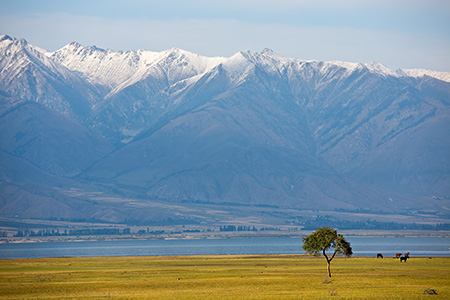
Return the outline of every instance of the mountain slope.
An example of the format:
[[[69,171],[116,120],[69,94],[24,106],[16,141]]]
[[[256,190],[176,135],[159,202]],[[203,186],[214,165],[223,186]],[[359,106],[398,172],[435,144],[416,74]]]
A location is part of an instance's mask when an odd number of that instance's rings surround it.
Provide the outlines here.
[[[242,51],[229,58],[208,58],[175,48],[161,52],[139,51],[117,52],[72,43],[51,54],[20,40],[2,36],[0,43],[0,123],[3,176],[1,195],[3,208],[11,215],[18,206],[8,204],[15,199],[31,199],[35,196],[56,209],[43,215],[63,213],[80,217],[80,212],[92,218],[126,220],[175,217],[179,214],[162,205],[176,206],[227,205],[268,206],[278,209],[341,209],[348,210],[369,209],[387,212],[423,210],[446,213],[450,206],[450,146],[449,142],[450,100],[449,73],[420,70],[391,70],[380,64],[308,61],[280,56],[268,49],[261,52]],[[29,172],[42,175],[29,177],[27,186],[19,183],[17,174]],[[70,187],[79,185],[85,191],[74,198]],[[108,194],[99,206],[96,192]],[[123,200],[104,200],[114,195]],[[161,207],[155,211],[155,200]]]
[[[96,109],[96,113],[94,121],[94,128],[99,132],[114,142],[126,142],[130,140],[147,126],[166,110],[166,98],[170,95],[166,92],[172,85],[197,76],[209,70],[222,60],[221,58],[210,58],[204,57],[174,48],[161,53],[155,54],[154,61],[147,61],[145,65],[139,68],[130,78],[123,82],[115,88],[107,95],[105,99]],[[121,135],[115,136],[118,132]]]
[[[375,179],[370,176],[362,176],[365,182],[355,179],[369,166],[353,164],[357,161],[355,154],[364,156],[365,163],[374,155],[373,142],[384,143],[409,128],[419,129],[423,119],[438,107],[415,100],[406,106],[405,93],[397,91],[400,85],[407,90],[412,88],[394,76],[385,76],[364,67],[351,70],[335,65],[320,64],[311,68],[308,64],[292,66],[292,62],[273,64],[275,54],[265,51],[261,53],[242,52],[203,76],[187,89],[183,90],[169,102],[166,110],[151,129],[137,136],[136,140],[96,164],[84,175],[91,180],[110,181],[144,191],[147,196],[173,201],[196,201],[261,203],[270,205],[282,203],[286,206],[317,208],[327,205],[337,208],[355,209],[358,205],[379,210],[418,207],[424,205],[410,202],[407,196],[393,193],[397,190],[405,191],[414,186],[415,182],[404,182],[380,175]],[[397,102],[404,106],[404,110],[396,109],[407,120],[405,125],[397,119],[384,127],[372,123],[381,118],[386,124],[386,115]],[[394,160],[403,159],[401,153],[387,152],[379,148],[374,164],[378,164],[394,153]],[[380,137],[370,137],[368,146],[360,142],[360,135],[366,135],[377,128]],[[316,85],[297,90],[293,88],[305,83],[311,74],[311,81],[316,81]],[[296,74],[298,82],[290,75],[290,82],[284,80],[290,68],[297,67]],[[441,178],[448,178],[448,169],[443,168],[436,173]],[[414,166],[414,161],[404,161],[405,165]],[[400,184],[402,189],[390,189]],[[447,113],[449,109],[443,108],[442,113]],[[419,166],[415,173],[423,171]],[[354,169],[346,170],[349,165]],[[395,205],[390,199],[395,198]]]
[[[29,44],[23,39],[18,40],[13,39],[6,35],[0,35],[0,70],[0,89],[20,99],[38,102],[52,109],[80,120],[86,119],[91,111],[92,103],[96,101],[97,93],[96,89],[60,64],[48,58],[42,50]]]
[[[0,105],[2,109],[0,117],[0,130],[1,134],[0,149],[13,155],[27,160],[44,171],[61,176],[71,176],[75,175],[112,151],[113,147],[106,141],[78,123],[57,112],[51,110],[35,102],[19,100],[14,98],[0,95]]]

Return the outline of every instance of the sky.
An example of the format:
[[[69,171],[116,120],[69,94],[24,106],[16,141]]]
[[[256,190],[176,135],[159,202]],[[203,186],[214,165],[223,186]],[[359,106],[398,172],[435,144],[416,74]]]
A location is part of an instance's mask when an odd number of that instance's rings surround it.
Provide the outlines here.
[[[379,62],[392,69],[405,68],[422,68],[450,72],[450,0],[319,0],[310,1],[296,0],[148,0],[98,0],[61,1],[57,0],[0,0],[0,33],[17,38],[23,38],[32,44],[50,51],[54,51],[74,41],[86,46],[94,45],[100,48],[116,50],[132,50],[141,49],[160,51],[175,47],[207,56],[230,56],[242,50],[260,51],[266,47],[281,55],[308,60],[362,62]]]

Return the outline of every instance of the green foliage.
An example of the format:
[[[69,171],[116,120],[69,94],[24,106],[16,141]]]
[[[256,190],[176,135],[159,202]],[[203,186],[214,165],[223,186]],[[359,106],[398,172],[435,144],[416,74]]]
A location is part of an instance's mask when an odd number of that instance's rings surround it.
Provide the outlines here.
[[[353,255],[352,249],[349,242],[347,242],[343,236],[339,234],[337,234],[337,230],[331,229],[328,227],[321,227],[311,234],[303,238],[303,244],[302,248],[309,254],[318,254],[322,252],[325,256],[326,251],[333,249],[335,254],[340,253],[347,255]]]
[[[326,259],[327,263],[327,272],[329,277],[331,277],[330,263],[333,259],[337,253],[342,253],[348,256],[352,255],[352,249],[349,242],[347,242],[341,234],[337,234],[337,230],[331,229],[328,227],[320,227],[314,232],[310,235],[303,238],[303,244],[302,248],[309,254],[317,254],[321,251]],[[331,247],[334,251],[333,255],[329,258],[326,253]]]

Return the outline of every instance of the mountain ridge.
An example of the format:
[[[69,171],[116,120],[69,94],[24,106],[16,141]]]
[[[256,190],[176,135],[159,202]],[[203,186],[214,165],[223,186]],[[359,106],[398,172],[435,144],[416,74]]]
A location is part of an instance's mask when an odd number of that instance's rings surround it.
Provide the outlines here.
[[[380,211],[395,211],[428,209],[438,214],[450,214],[450,172],[449,151],[450,73],[425,70],[392,70],[378,63],[321,62],[282,57],[266,47],[261,52],[241,51],[228,58],[202,56],[175,48],[160,52],[138,50],[122,52],[72,43],[54,52],[48,52],[2,34],[0,38],[0,74],[2,142],[0,150],[19,159],[24,172],[29,169],[24,162],[31,164],[46,174],[66,179],[85,190],[90,203],[99,202],[96,192],[116,197],[135,197],[127,213],[136,214],[135,205],[145,206],[155,202],[176,205],[184,203],[224,203],[275,206],[300,210],[321,208],[350,210],[369,209]],[[82,193],[72,193],[68,181],[48,180],[42,187],[43,191],[62,189],[67,192],[53,194],[66,205],[71,198],[83,208]],[[133,215],[120,214],[112,201],[83,210],[89,217],[114,216],[114,220],[133,219]],[[8,166],[2,182],[21,187],[24,198],[29,199],[40,192],[19,183]],[[0,214],[14,211],[14,204],[0,207]],[[100,209],[107,209],[110,213],[101,214]]]

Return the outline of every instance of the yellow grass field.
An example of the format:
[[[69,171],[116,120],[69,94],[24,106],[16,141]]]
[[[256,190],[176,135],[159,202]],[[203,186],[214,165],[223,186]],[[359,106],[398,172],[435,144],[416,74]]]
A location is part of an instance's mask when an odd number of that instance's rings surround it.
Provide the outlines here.
[[[404,264],[393,258],[382,259],[354,257],[350,258],[338,257],[333,260],[331,266],[332,276],[331,280],[326,279],[326,263],[325,258],[300,255],[261,255],[253,256],[114,257],[16,259],[0,260],[0,299],[450,299],[450,258],[412,258]],[[425,289],[434,289],[438,295],[424,294]]]

